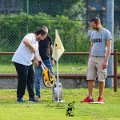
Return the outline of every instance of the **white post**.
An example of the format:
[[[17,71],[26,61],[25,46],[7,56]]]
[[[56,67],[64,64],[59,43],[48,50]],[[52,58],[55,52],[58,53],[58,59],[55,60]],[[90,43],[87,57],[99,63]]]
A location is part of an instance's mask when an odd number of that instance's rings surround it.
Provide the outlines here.
[[[57,89],[58,95],[57,93],[58,97],[57,95],[58,101],[59,103],[59,74],[58,61],[58,52],[57,43],[56,45],[56,54],[57,62],[56,60],[57,64]]]

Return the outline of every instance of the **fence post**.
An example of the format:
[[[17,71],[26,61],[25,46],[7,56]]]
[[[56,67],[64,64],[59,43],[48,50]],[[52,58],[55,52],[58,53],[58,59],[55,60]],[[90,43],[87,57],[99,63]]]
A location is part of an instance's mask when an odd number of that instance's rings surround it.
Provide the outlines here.
[[[27,14],[26,19],[26,33],[28,33],[28,29],[29,25],[28,27],[28,21],[29,9],[29,0],[25,1],[27,2],[26,5],[27,12],[26,10]]]
[[[111,45],[112,49],[113,50],[111,50],[113,54],[114,50],[114,0],[108,0],[106,1],[107,3],[107,29],[110,30],[110,31],[112,35],[112,47]],[[108,74],[114,74],[113,66],[114,68],[113,64],[114,64],[113,56],[111,55],[109,59],[108,68],[108,72],[107,70]],[[113,87],[113,78],[107,78],[106,83],[106,87],[110,88]]]
[[[118,52],[116,48],[114,51],[114,92],[117,92],[118,85],[117,72],[117,61],[118,63],[117,58],[117,52]]]

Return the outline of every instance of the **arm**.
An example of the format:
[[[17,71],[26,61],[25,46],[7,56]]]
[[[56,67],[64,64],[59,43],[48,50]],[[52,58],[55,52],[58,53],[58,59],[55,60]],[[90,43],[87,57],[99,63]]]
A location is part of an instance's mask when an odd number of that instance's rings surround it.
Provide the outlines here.
[[[52,66],[54,66],[54,59],[52,57],[53,49],[53,45],[51,43],[50,47],[50,51],[51,59]]]
[[[90,56],[91,52],[91,48],[92,49],[93,44],[92,41],[89,49],[89,52],[88,63],[90,58],[91,54]]]
[[[36,54],[33,61],[34,66],[37,67],[41,66],[41,65],[45,68],[43,69],[48,69],[43,62],[41,58],[41,56],[38,56],[37,58]]]
[[[35,54],[34,58],[33,63],[35,67],[38,67],[42,65],[44,68],[44,69],[48,69],[43,62],[41,56],[40,57],[39,52],[38,49],[35,53]]]
[[[39,60],[35,54],[34,58],[33,63],[35,67],[39,67],[40,64],[42,60]],[[41,57],[40,56],[40,58],[41,58]]]
[[[35,53],[35,49],[32,45],[32,43],[31,45],[28,39],[24,39],[23,42],[26,46],[27,47],[31,50],[32,53]]]
[[[107,67],[109,58],[110,57],[111,49],[111,43],[112,41],[111,40],[107,40],[106,45],[107,48],[105,57],[104,62],[102,66],[103,70],[104,69]]]

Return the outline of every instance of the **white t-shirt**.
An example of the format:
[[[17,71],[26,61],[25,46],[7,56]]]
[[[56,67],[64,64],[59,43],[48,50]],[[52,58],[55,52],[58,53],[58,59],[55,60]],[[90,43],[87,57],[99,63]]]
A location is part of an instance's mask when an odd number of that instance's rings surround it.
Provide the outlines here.
[[[26,35],[23,39],[15,53],[12,59],[13,63],[14,62],[28,66],[32,64],[32,61],[34,57],[34,55],[31,51],[23,42],[24,39],[30,40],[29,41],[31,44],[36,50],[36,55],[38,56],[39,55],[38,46],[38,41],[36,41],[36,38],[34,33],[30,33]]]

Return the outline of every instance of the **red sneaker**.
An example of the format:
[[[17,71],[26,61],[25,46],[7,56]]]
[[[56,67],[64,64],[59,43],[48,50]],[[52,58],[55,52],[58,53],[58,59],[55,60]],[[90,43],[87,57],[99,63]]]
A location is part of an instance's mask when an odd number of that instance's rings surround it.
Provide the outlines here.
[[[103,98],[102,97],[98,97],[98,102],[103,102]]]
[[[94,102],[93,97],[92,99],[88,97],[87,97],[82,101],[79,102]]]

